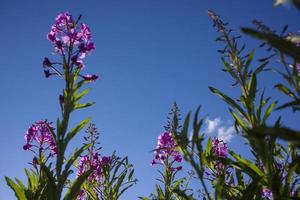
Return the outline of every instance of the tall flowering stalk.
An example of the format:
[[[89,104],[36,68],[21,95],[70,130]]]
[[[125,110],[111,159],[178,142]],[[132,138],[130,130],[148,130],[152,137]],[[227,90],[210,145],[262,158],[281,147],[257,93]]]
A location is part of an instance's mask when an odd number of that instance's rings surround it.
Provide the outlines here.
[[[273,127],[267,128],[268,120],[277,103],[275,102],[269,104],[270,98],[265,98],[264,92],[259,91],[257,77],[265,69],[268,64],[268,59],[263,60],[260,66],[251,70],[250,66],[253,62],[253,51],[249,53],[245,53],[245,45],[240,47],[238,42],[240,37],[235,35],[232,30],[227,27],[227,23],[223,22],[220,17],[210,10],[208,14],[220,35],[217,39],[225,44],[223,49],[219,50],[224,67],[223,71],[227,73],[233,80],[232,86],[238,86],[242,92],[237,98],[233,98],[227,95],[215,88],[209,87],[212,92],[220,97],[228,104],[230,113],[235,121],[236,132],[246,139],[248,146],[253,154],[254,161],[245,158],[228,149],[226,144],[218,139],[208,139],[205,149],[203,146],[204,136],[201,132],[201,127],[203,123],[203,119],[198,120],[198,113],[200,109],[197,109],[192,123],[190,123],[191,113],[186,116],[184,124],[181,130],[174,135],[177,143],[184,155],[184,159],[193,167],[199,179],[202,186],[204,199],[297,199],[299,196],[299,154],[295,145],[299,144],[297,133],[288,129],[281,127],[280,118]],[[287,145],[282,145],[277,140],[278,136],[285,138],[291,142]],[[278,46],[282,47],[283,51],[294,47],[285,42]],[[213,190],[209,191],[204,179],[208,179]],[[273,47],[272,42],[277,43],[280,39],[273,37],[269,40]],[[193,129],[191,138],[188,134],[188,130],[191,125]],[[289,51],[290,55],[298,51],[298,49],[293,49],[296,51]],[[284,49],[283,44],[287,44]]]
[[[268,105],[269,98],[265,98],[263,93],[259,94],[257,77],[265,68],[268,64],[268,59],[261,60],[263,63],[257,68],[250,70],[250,65],[253,59],[253,50],[250,54],[243,55],[245,46],[239,47],[238,42],[239,37],[234,36],[231,29],[227,28],[225,23],[213,12],[209,10],[209,15],[220,34],[217,40],[224,42],[225,46],[221,53],[224,66],[224,71],[228,73],[234,81],[234,85],[240,86],[241,94],[238,101],[230,97],[215,88],[210,87],[211,91],[219,96],[229,105],[229,109],[235,121],[237,132],[241,134],[245,137],[257,162],[259,159],[264,169],[257,166],[252,162],[230,151],[231,158],[219,160],[224,164],[230,164],[232,168],[240,174],[235,177],[239,185],[231,184],[229,188],[234,192],[228,192],[226,184],[218,182],[217,187],[217,195],[220,188],[218,197],[229,198],[233,198],[233,196],[240,196],[246,199],[246,193],[248,197],[257,198],[267,196],[268,200],[271,195],[265,195],[267,190],[276,199],[288,198],[293,197],[291,192],[297,183],[297,179],[292,178],[295,171],[288,169],[290,176],[288,179],[283,178],[283,173],[287,170],[281,166],[289,168],[294,161],[288,160],[296,152],[288,147],[285,147],[276,141],[277,138],[262,134],[263,131],[267,125],[267,121],[277,103],[277,101]],[[273,127],[280,130],[281,126],[280,119],[278,119]],[[283,159],[283,165],[279,165],[277,161]],[[250,189],[252,190],[252,194],[247,194]],[[266,31],[271,33],[270,29],[264,29]],[[244,194],[239,193],[243,190]]]
[[[101,143],[98,142],[99,138],[99,134],[97,131],[97,127],[96,129],[95,124],[90,124],[86,132],[89,135],[86,137],[84,137],[86,144],[91,144],[91,145],[88,149],[87,154],[81,157],[79,161],[78,166],[77,176],[79,176],[83,174],[88,170],[92,170],[91,174],[90,174],[81,190],[79,196],[76,198],[79,200],[83,200],[88,198],[89,194],[93,194],[96,197],[98,197],[97,192],[97,187],[100,182],[102,171],[102,166],[105,165],[109,164],[110,160],[110,157],[105,157],[101,158],[98,152],[98,151],[102,148],[97,146]]]
[[[182,161],[182,157],[180,153],[179,153],[177,149],[177,145],[172,135],[172,133],[167,132],[163,132],[158,138],[157,146],[155,150],[155,159],[150,163],[153,165],[161,164],[164,168],[163,180],[164,186],[164,193],[163,195],[166,200],[174,199],[174,188],[174,182],[176,182],[174,179],[177,172],[181,170],[182,170],[182,166],[175,166],[176,163],[181,163]],[[158,191],[158,196],[162,195]]]
[[[155,156],[151,163],[152,166],[159,165],[163,168],[163,171],[159,171],[162,177],[158,180],[163,183],[163,187],[156,185],[156,194],[152,194],[152,199],[166,200],[183,199],[177,194],[187,189],[188,183],[186,183],[186,187],[182,189],[181,185],[183,185],[185,178],[176,179],[177,173],[182,170],[182,166],[180,165],[183,159],[181,154],[178,149],[178,146],[174,138],[174,132],[178,130],[181,126],[178,123],[180,115],[178,107],[175,101],[173,105],[171,113],[169,113],[167,124],[163,133],[158,136],[157,145],[154,151]],[[140,199],[148,200],[148,197],[140,197]]]
[[[114,152],[111,156],[101,156],[100,151],[103,148],[99,146],[99,134],[95,125],[94,124],[90,124],[86,132],[88,135],[84,137],[86,144],[92,144],[88,149],[86,154],[80,157],[77,168],[77,176],[80,176],[89,170],[93,170],[80,189],[80,192],[76,200],[96,199],[107,200],[118,200],[123,193],[132,186],[136,181],[133,177],[134,170],[132,165],[128,163],[128,157],[123,158],[117,157]]]
[[[57,118],[56,129],[52,128],[51,124],[46,121],[39,121],[30,127],[25,135],[26,143],[23,150],[31,150],[36,147],[40,155],[47,150],[51,150],[49,156],[55,158],[55,163],[51,162],[47,164],[48,158],[39,163],[40,159],[35,159],[34,165],[39,165],[43,175],[46,180],[42,185],[43,189],[35,191],[35,196],[41,198],[47,199],[60,200],[65,193],[64,199],[74,199],[80,191],[79,188],[90,175],[93,170],[87,170],[70,183],[66,192],[65,188],[70,181],[69,176],[73,171],[71,168],[80,154],[88,148],[91,144],[86,144],[76,151],[69,157],[64,156],[66,149],[70,141],[89,123],[90,119],[88,117],[75,127],[69,130],[69,123],[71,115],[73,111],[93,105],[93,103],[79,103],[79,100],[89,92],[88,88],[80,92],[81,87],[87,83],[97,80],[98,76],[81,73],[85,66],[83,60],[90,53],[95,50],[95,45],[92,41],[92,37],[90,29],[86,24],[80,23],[81,15],[76,20],[67,11],[58,15],[55,20],[47,37],[54,47],[54,53],[61,59],[58,61],[53,61],[46,57],[43,62],[44,71],[45,77],[60,76],[65,83],[65,87],[59,97],[59,102],[61,109],[61,119]],[[18,199],[33,199],[27,196],[33,181],[35,174],[27,173],[29,184],[27,188],[18,181],[18,184],[13,183],[12,179],[6,178],[9,186],[13,188]],[[34,146],[33,142],[37,143]]]

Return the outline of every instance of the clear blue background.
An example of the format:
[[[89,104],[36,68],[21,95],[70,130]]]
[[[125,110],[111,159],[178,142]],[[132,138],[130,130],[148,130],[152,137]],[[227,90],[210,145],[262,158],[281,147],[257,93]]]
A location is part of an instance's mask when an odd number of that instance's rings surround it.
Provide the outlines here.
[[[137,199],[137,196],[148,196],[154,189],[155,180],[158,176],[157,167],[151,167],[150,162],[153,157],[151,150],[155,147],[157,136],[161,133],[173,101],[177,101],[184,115],[202,103],[202,116],[208,113],[211,118],[221,117],[224,121],[231,119],[225,104],[208,90],[209,85],[219,88],[230,94],[236,94],[236,88],[231,87],[230,79],[221,72],[221,63],[217,51],[222,45],[215,42],[217,34],[207,16],[207,9],[213,9],[238,32],[241,25],[251,26],[251,20],[255,18],[261,20],[274,29],[279,29],[289,22],[291,31],[297,32],[300,27],[299,14],[294,8],[272,8],[273,1],[254,0],[250,1],[224,0],[133,0],[39,1],[33,1],[0,0],[0,39],[0,68],[1,72],[0,83],[1,94],[0,103],[0,148],[1,152],[0,175],[0,199],[6,200],[15,199],[12,192],[5,184],[4,176],[24,178],[24,168],[32,157],[31,152],[23,152],[24,134],[29,125],[37,120],[46,118],[54,122],[59,114],[58,95],[62,89],[62,81],[58,78],[44,79],[41,61],[47,55],[52,61],[57,58],[50,53],[54,50],[45,37],[59,12],[68,11],[75,16],[83,15],[82,21],[88,24],[91,28],[97,48],[95,52],[86,58],[85,73],[96,73],[100,75],[100,80],[91,84],[92,90],[86,99],[97,102],[95,106],[74,114],[72,119],[73,125],[88,116],[92,116],[92,121],[97,124],[101,134],[102,154],[107,156],[115,149],[120,156],[128,155],[136,170],[136,177],[139,181],[122,199]],[[272,84],[280,80],[278,75],[267,73],[261,80],[268,94],[282,100],[281,95],[272,89]],[[283,123],[299,129],[299,114],[284,113]],[[234,137],[229,145],[243,153],[244,142]],[[244,41],[252,41],[249,49],[256,48],[258,43],[254,40],[245,36]],[[72,147],[82,144],[82,134],[73,142]]]

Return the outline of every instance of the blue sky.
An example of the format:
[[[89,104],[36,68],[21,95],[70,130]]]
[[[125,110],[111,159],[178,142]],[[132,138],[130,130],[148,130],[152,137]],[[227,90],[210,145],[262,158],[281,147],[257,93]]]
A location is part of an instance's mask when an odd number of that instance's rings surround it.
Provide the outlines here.
[[[121,199],[137,199],[137,196],[147,196],[153,191],[156,177],[158,177],[157,168],[149,166],[153,155],[150,151],[155,147],[157,136],[161,133],[173,101],[177,101],[183,115],[202,104],[202,116],[208,114],[210,119],[220,118],[226,127],[230,127],[232,122],[226,106],[219,98],[209,92],[208,86],[214,86],[230,94],[237,94],[236,89],[230,86],[230,80],[221,70],[221,63],[217,49],[223,46],[215,42],[217,34],[206,14],[208,9],[215,10],[237,32],[241,25],[251,26],[251,19],[259,19],[275,29],[279,29],[289,22],[291,31],[297,32],[300,27],[298,23],[299,13],[293,8],[272,8],[273,1],[195,0],[112,0],[62,1],[29,1],[1,0],[0,13],[1,30],[0,67],[2,74],[0,81],[1,94],[0,103],[0,119],[1,149],[2,157],[0,167],[0,199],[14,199],[13,194],[5,184],[4,176],[24,178],[24,167],[28,167],[32,154],[21,149],[24,143],[24,134],[29,125],[37,120],[46,118],[54,122],[59,114],[58,96],[62,88],[62,80],[56,78],[44,79],[41,61],[47,56],[54,61],[52,45],[45,38],[57,14],[67,10],[74,16],[83,15],[82,21],[88,24],[91,28],[96,46],[96,51],[86,58],[86,72],[99,74],[100,80],[91,84],[92,90],[86,99],[97,102],[95,106],[73,114],[72,125],[90,115],[101,132],[102,154],[107,155],[115,149],[120,156],[128,155],[136,170],[136,178],[140,181]],[[260,79],[267,93],[282,101],[281,95],[272,89],[272,85],[279,79],[278,75],[268,73]],[[283,123],[299,129],[295,119],[299,119],[299,114],[284,113]],[[230,143],[233,148],[243,149],[244,143],[234,136]],[[257,47],[257,42],[245,36],[244,41],[251,41],[250,50]],[[73,142],[72,147],[82,144],[82,134]]]

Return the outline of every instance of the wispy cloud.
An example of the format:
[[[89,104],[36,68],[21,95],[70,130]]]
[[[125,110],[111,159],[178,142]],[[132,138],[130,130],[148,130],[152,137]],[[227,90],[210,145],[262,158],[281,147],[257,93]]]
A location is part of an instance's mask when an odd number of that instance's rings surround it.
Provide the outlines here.
[[[206,130],[204,131],[209,134],[215,132],[215,130],[219,127],[221,123],[221,119],[220,118],[216,118],[211,120],[207,118],[205,121],[205,122],[207,126]]]
[[[234,126],[229,126],[231,127],[219,127],[217,132],[217,136],[219,140],[221,140],[226,143],[230,142],[231,138],[232,139],[234,132],[235,134],[235,130]]]
[[[217,137],[227,143],[230,142],[235,132],[235,130],[234,126],[228,123],[226,123],[222,120],[219,118],[211,119],[207,118],[205,121],[206,127],[205,133],[210,134],[216,133]]]

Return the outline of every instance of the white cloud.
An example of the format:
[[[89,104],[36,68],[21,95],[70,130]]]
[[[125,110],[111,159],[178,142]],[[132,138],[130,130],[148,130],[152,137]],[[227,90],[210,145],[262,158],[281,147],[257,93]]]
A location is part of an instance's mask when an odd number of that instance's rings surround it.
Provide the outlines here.
[[[205,132],[209,134],[209,133],[213,133],[220,125],[221,124],[221,120],[220,118],[216,118],[211,120],[209,119],[207,119],[205,120],[207,127]]]
[[[221,140],[226,143],[230,142],[231,138],[232,139],[234,132],[235,134],[235,130],[234,126],[229,126],[231,127],[219,127],[217,132],[217,136],[219,140]]]
[[[219,140],[222,140],[227,143],[232,139],[234,132],[235,134],[235,130],[234,126],[230,125],[233,123],[228,123],[228,121],[227,119],[227,123],[226,123],[219,118],[211,119],[207,118],[205,121],[206,127],[205,133],[209,134],[216,133],[217,136]]]

